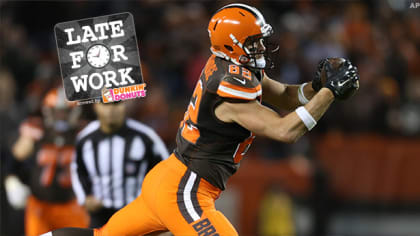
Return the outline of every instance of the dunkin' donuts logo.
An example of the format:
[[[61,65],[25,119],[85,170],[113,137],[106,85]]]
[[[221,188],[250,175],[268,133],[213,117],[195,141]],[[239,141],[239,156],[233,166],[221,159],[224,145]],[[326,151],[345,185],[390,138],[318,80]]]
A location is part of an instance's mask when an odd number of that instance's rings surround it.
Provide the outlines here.
[[[107,103],[121,101],[137,98],[144,97],[146,96],[146,89],[145,91],[146,84],[142,84],[129,86],[125,87],[110,89],[103,88],[102,91],[102,99],[103,103]]]

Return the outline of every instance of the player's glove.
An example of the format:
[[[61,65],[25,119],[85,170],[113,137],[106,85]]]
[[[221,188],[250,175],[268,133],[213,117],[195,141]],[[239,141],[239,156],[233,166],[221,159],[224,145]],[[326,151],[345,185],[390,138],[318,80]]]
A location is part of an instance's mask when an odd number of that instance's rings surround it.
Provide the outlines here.
[[[344,100],[352,96],[359,88],[359,76],[357,68],[351,64],[350,60],[346,60],[341,67],[334,69],[328,59],[324,64],[325,69],[326,73],[326,83],[325,87],[330,89],[333,93],[336,98],[340,100]]]
[[[328,59],[326,58],[327,59],[322,59],[318,64],[316,74],[315,72],[315,76],[312,82],[312,87],[317,93],[323,86],[324,88],[322,81],[322,76],[321,76],[323,68],[325,63]]]
[[[22,183],[17,177],[13,175],[8,175],[5,180],[5,184],[6,196],[11,206],[15,208],[16,209],[21,209],[25,207],[27,200],[27,199],[30,194],[30,192],[29,187]]]

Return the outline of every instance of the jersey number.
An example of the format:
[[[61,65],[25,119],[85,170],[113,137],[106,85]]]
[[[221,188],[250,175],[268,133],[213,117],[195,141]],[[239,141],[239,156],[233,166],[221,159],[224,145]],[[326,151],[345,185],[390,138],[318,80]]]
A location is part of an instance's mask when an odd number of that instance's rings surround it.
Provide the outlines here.
[[[195,144],[197,140],[200,136],[200,133],[197,127],[193,126],[197,123],[199,107],[201,100],[202,95],[202,91],[203,89],[201,80],[199,80],[197,84],[193,93],[192,98],[190,102],[187,110],[184,116],[184,118],[180,125],[182,127],[183,125],[182,131],[182,137],[190,142]],[[188,124],[187,122],[189,119],[193,124]]]
[[[234,163],[239,163],[246,153],[247,152],[255,137],[252,133],[251,136],[241,143],[239,144],[238,145],[233,157],[234,159]]]
[[[58,176],[58,182],[62,187],[67,188],[71,186],[70,165],[72,161],[72,157],[74,149],[71,147],[63,147],[59,148],[54,145],[44,145],[38,154],[37,159],[38,164],[42,167],[41,180],[41,185],[47,187],[51,185],[54,179],[56,172],[57,164],[62,170]]]
[[[252,80],[251,73],[250,71],[245,68],[237,66],[238,65],[230,64],[229,67],[229,73],[235,75],[239,75],[242,70],[242,77],[243,77],[249,80]]]

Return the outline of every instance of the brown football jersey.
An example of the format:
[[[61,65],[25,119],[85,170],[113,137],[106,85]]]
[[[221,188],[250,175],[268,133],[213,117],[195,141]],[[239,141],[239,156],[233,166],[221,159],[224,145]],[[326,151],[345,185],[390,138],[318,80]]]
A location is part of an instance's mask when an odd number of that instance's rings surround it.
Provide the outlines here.
[[[41,200],[51,202],[65,202],[74,198],[71,182],[70,169],[70,165],[72,161],[74,150],[73,142],[76,131],[70,131],[62,135],[55,134],[53,130],[46,129],[41,118],[31,117],[22,123],[20,129],[21,135],[30,136],[35,142],[35,151],[33,155],[26,164],[29,168],[24,177],[25,181],[29,186],[33,195]]]
[[[220,189],[224,190],[227,179],[237,171],[239,163],[247,151],[255,136],[248,130],[236,123],[230,123],[224,122],[218,119],[215,114],[215,108],[223,102],[230,102],[243,103],[255,100],[261,100],[262,93],[261,80],[263,73],[261,70],[253,71],[242,66],[239,66],[221,58],[212,55],[208,60],[197,83],[183,120],[178,131],[176,140],[177,144],[175,151],[176,156],[193,171]]]

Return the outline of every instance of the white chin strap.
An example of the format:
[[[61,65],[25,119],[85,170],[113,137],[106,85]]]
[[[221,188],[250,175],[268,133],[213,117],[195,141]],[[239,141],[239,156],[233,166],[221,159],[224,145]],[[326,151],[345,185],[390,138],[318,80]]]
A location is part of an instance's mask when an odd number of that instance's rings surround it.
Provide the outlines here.
[[[252,58],[246,65],[256,68],[265,68],[266,66],[266,61],[264,57],[261,57],[261,58],[253,60]],[[228,56],[224,53],[219,51],[213,50],[211,47],[211,51],[215,56],[226,59],[227,60],[232,62],[237,65],[243,65],[234,59]]]
[[[262,57],[255,60],[252,60],[248,63],[246,64],[252,67],[259,68],[265,68],[266,66],[266,61],[264,57]]]

